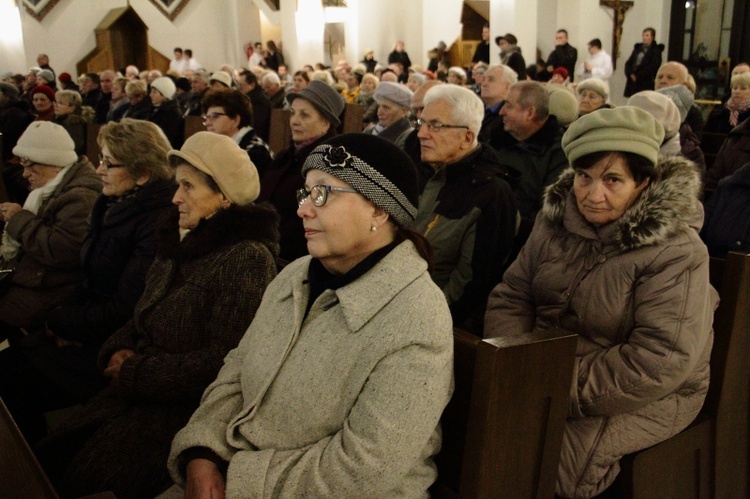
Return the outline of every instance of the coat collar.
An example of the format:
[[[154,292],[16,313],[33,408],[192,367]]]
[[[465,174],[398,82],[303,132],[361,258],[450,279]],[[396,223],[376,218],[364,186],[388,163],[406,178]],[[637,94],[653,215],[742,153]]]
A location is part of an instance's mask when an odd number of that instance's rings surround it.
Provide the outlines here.
[[[416,255],[416,249],[411,241],[404,241],[397,246],[370,270],[358,279],[347,285],[334,291],[328,290],[317,299],[327,306],[333,306],[337,301],[340,306],[347,325],[352,332],[357,332],[394,298],[393,297],[427,271],[427,263]],[[288,293],[281,298],[294,295],[295,311],[303,314],[307,303],[308,291],[306,283],[307,272],[311,257],[306,256],[291,264],[289,270],[299,277],[289,282]]]
[[[651,245],[659,244],[676,235],[693,229],[699,230],[703,220],[703,210],[699,198],[701,186],[700,173],[692,162],[678,156],[660,157],[657,167],[660,174],[650,182],[633,205],[617,220],[603,227],[595,228],[586,222],[578,211],[572,190],[575,171],[570,167],[562,173],[558,181],[546,189],[542,213],[545,220],[553,226],[563,226],[567,229],[584,237],[614,242],[624,252]]]

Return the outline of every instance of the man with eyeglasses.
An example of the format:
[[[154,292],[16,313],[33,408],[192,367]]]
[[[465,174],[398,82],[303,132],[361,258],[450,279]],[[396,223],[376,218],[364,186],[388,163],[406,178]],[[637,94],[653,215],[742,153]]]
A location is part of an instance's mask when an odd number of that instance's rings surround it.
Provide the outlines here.
[[[433,252],[432,279],[443,291],[450,307],[455,325],[481,335],[483,313],[489,292],[501,279],[506,260],[512,247],[517,217],[513,193],[508,181],[510,172],[502,167],[496,153],[489,147],[478,142],[478,136],[485,109],[481,101],[471,90],[453,85],[440,85],[429,90],[424,98],[424,108],[418,121],[422,162],[432,168],[433,174],[426,184],[420,197],[415,229],[429,239]]]
[[[549,113],[549,95],[543,86],[537,82],[523,81],[512,86],[500,111],[503,118],[503,125],[505,133],[493,140],[493,146],[497,151],[503,164],[519,172],[520,177],[514,187],[518,211],[522,217],[533,220],[541,207],[544,188],[555,182],[568,163],[561,146],[562,130],[555,116]]]

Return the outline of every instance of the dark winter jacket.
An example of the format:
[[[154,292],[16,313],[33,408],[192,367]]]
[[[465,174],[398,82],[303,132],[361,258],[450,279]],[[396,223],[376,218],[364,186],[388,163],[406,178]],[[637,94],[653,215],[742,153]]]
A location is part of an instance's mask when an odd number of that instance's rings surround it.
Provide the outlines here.
[[[119,109],[123,109],[122,114],[116,111],[115,115],[119,115],[119,119],[127,118],[144,120],[148,120],[152,112],[152,104],[149,98],[147,96],[134,105],[128,104]]]
[[[455,324],[480,332],[482,317],[489,292],[500,280],[514,239],[517,216],[513,193],[507,180],[508,176],[495,152],[481,143],[476,150],[455,163],[439,167],[427,183],[420,197],[415,229],[427,238],[434,252],[432,278],[446,296]]]
[[[542,128],[523,142],[516,141],[510,134],[501,134],[498,139],[490,142],[498,151],[502,164],[520,173],[520,179],[514,187],[516,198],[516,205],[521,216],[528,219],[534,219],[542,204],[543,192],[545,187],[555,182],[561,173],[568,165],[567,160],[561,146],[562,131],[554,115],[550,115]]]
[[[87,107],[82,107],[80,113],[72,113],[60,116],[55,116],[51,121],[64,127],[72,139],[75,145],[75,151],[80,156],[86,153],[87,133],[86,125],[93,122],[94,114],[94,110]]]
[[[567,70],[571,83],[574,81],[575,66],[577,61],[577,49],[573,47],[570,44],[566,43],[563,45],[557,45],[550,55],[547,62],[547,66],[552,66],[556,69],[559,67],[563,67]]]
[[[265,288],[276,274],[277,216],[272,208],[260,204],[222,210],[209,219],[204,219],[180,241],[176,210],[159,232],[157,256],[148,274],[145,290],[135,309],[132,320],[108,339],[100,350],[100,364],[103,369],[113,354],[123,348],[136,352],[121,365],[118,385],[107,389],[92,399],[45,444],[51,446],[71,432],[87,427],[94,433],[70,464],[59,487],[63,495],[76,497],[99,491],[111,490],[120,498],[153,497],[167,488],[171,482],[165,466],[172,439],[198,406],[201,393],[217,375],[225,355],[236,346],[255,315]]]
[[[683,122],[680,127],[679,132],[680,136],[681,154],[686,158],[694,162],[701,172],[702,177],[705,177],[706,171],[706,164],[704,155],[700,145],[700,139],[687,122]]]
[[[287,262],[308,254],[302,221],[297,214],[298,205],[296,199],[296,191],[304,186],[304,178],[301,173],[301,169],[307,157],[314,148],[336,134],[335,130],[331,127],[327,133],[314,142],[296,151],[294,145],[278,154],[269,168],[261,178],[261,189],[259,200],[270,202],[278,211],[280,218],[280,257]]]
[[[7,102],[0,107],[0,132],[2,135],[2,156],[0,164],[3,164],[13,157],[12,151],[21,136],[28,126],[34,119],[30,106],[26,101],[15,98],[10,98]]]
[[[521,48],[516,45],[512,45],[507,48],[505,52],[501,52],[499,55],[501,63],[509,66],[518,74],[518,81],[524,81],[527,77],[525,60],[522,54]]]
[[[277,93],[269,97],[269,102],[272,109],[283,109],[285,105],[286,100],[286,93],[284,87],[282,86]]]
[[[724,178],[719,182],[717,190],[706,203],[705,208],[706,219],[701,234],[711,256],[726,258],[728,251],[737,251],[746,252],[750,250],[750,163],[747,163],[730,176]]]
[[[477,46],[475,50],[474,54],[472,58],[472,63],[484,62],[489,64],[490,60],[490,48],[489,43],[485,41],[481,41]]]
[[[705,129],[706,132],[728,134],[734,128],[730,123],[730,112],[724,104],[723,106],[715,106],[707,118]],[[737,121],[738,125],[749,118],[750,118],[750,108],[739,114]]]
[[[253,117],[253,127],[259,137],[265,142],[269,141],[270,120],[271,110],[271,104],[268,98],[261,89],[260,85],[256,85],[255,88],[246,94],[250,99],[252,107]]]
[[[404,50],[400,52],[395,50],[389,54],[388,59],[388,64],[401,63],[403,67],[403,74],[408,74],[408,71],[412,64],[408,55]]]
[[[238,143],[239,147],[245,150],[258,171],[260,176],[263,176],[273,162],[273,154],[268,144],[261,139],[256,133],[253,127],[248,126],[240,130],[238,133],[245,131]]]
[[[173,149],[179,149],[182,145],[184,141],[184,119],[178,105],[176,99],[164,100],[159,106],[153,106],[150,114],[147,120],[154,123],[160,127],[167,137]]]
[[[14,270],[11,287],[0,299],[0,317],[3,322],[22,327],[34,326],[42,323],[50,310],[66,301],[74,288],[83,278],[80,266],[80,253],[83,240],[88,228],[88,219],[95,201],[101,191],[101,181],[88,160],[84,156],[82,161],[71,166],[49,199],[44,202],[36,215],[30,211],[22,210],[12,217],[6,227],[8,234],[21,244],[21,252],[14,260]]]
[[[729,133],[706,175],[705,184],[705,189],[715,189],[721,179],[732,174],[741,167],[750,161],[750,120],[746,119],[731,131]]]
[[[160,219],[166,215],[172,204],[175,187],[172,180],[156,180],[146,184],[131,195],[117,201],[108,196],[100,195],[91,213],[89,230],[84,240],[81,252],[81,264],[86,280],[77,290],[74,298],[70,303],[55,309],[47,318],[48,326],[57,336],[97,347],[116,330],[122,326],[132,317],[134,308],[144,289],[146,274],[155,256],[156,244],[156,230]]]
[[[644,54],[640,64],[636,66],[637,61],[639,54],[645,50],[644,43],[636,43],[632,52],[625,64],[626,85],[624,96],[629,97],[636,93],[646,90],[654,90],[654,83],[658,70],[662,63],[662,53],[664,49],[664,45],[653,41]],[[630,77],[631,73],[637,77],[635,83]]]

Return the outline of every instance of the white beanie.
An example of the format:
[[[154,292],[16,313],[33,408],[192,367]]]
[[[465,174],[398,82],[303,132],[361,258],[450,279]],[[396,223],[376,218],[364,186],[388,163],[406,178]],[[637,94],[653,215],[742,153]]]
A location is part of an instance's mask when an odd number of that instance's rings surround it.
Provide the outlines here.
[[[67,167],[72,165],[79,159],[75,151],[75,144],[65,128],[57,124],[46,121],[39,121],[30,123],[11,152],[20,158],[25,158],[39,164],[48,166]]]
[[[629,98],[627,106],[635,106],[648,112],[663,126],[665,133],[665,139],[669,139],[675,136],[679,131],[681,120],[680,114],[678,109],[674,102],[666,95],[653,91],[640,91]]]
[[[226,72],[222,71],[217,71],[212,74],[210,78],[210,82],[217,81],[225,85],[226,87],[231,88],[232,86],[232,79],[230,75]]]
[[[162,76],[156,79],[151,83],[151,87],[154,88],[162,94],[166,99],[171,100],[174,96],[176,92],[176,88],[175,84],[171,78]]]

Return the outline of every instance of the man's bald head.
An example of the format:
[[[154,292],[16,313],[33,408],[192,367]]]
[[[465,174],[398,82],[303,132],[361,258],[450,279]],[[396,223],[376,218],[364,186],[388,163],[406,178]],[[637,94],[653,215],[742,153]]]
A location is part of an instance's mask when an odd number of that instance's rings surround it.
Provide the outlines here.
[[[688,70],[686,66],[678,62],[671,61],[662,65],[658,71],[655,80],[655,89],[659,89],[676,85],[686,85],[688,80]]]

